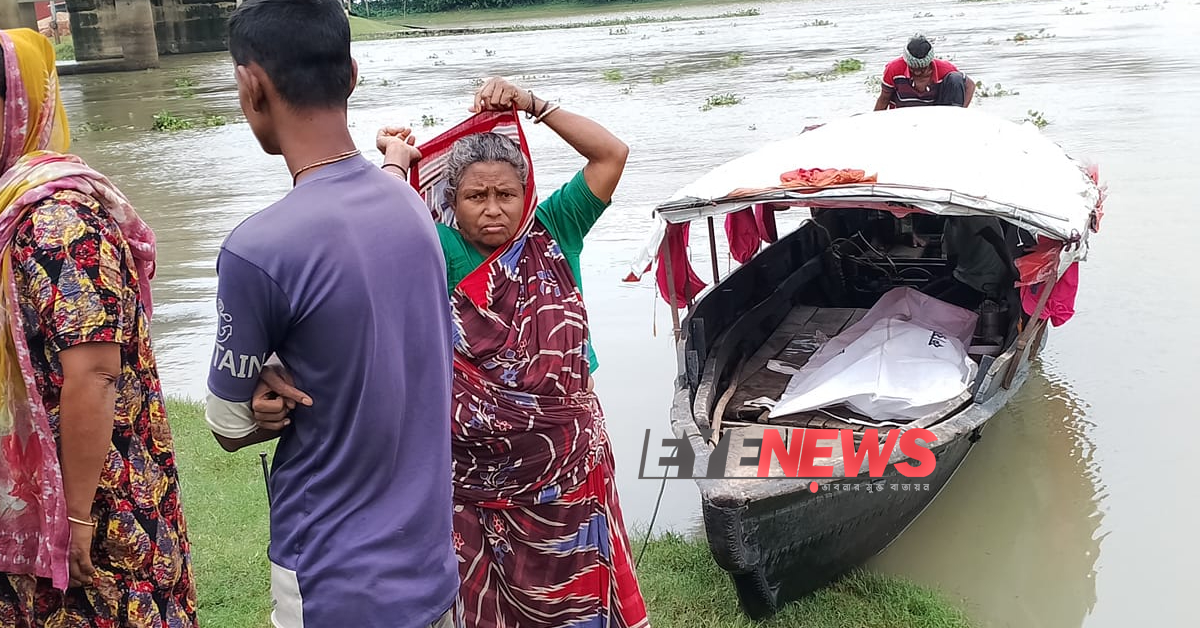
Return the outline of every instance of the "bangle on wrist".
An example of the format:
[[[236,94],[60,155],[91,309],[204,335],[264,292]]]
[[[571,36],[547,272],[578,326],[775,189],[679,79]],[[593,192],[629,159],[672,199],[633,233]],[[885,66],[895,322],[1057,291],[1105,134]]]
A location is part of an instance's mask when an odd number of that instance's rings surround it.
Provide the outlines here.
[[[402,172],[404,177],[407,177],[409,169],[396,163],[386,162],[380,167],[383,168],[391,167],[399,169]]]
[[[551,105],[548,101],[546,106],[534,121],[534,124],[538,124],[542,122],[547,116],[560,108],[558,104]]]
[[[96,523],[93,521],[87,521],[68,516],[68,521],[81,525],[92,527],[96,527]]]
[[[527,119],[532,119],[536,110],[536,103],[537,99],[532,90],[527,88],[527,92],[530,98],[530,103],[529,108],[524,111],[526,114]]]

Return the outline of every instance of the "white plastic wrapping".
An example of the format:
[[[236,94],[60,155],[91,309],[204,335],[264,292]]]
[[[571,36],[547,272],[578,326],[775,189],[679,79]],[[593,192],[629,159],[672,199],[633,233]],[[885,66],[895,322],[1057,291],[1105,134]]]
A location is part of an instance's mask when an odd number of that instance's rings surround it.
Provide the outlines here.
[[[772,418],[842,404],[876,421],[906,422],[925,417],[967,390],[975,377],[977,366],[966,352],[978,318],[974,313],[905,287],[889,291],[863,319],[826,343],[793,378],[770,414]]]

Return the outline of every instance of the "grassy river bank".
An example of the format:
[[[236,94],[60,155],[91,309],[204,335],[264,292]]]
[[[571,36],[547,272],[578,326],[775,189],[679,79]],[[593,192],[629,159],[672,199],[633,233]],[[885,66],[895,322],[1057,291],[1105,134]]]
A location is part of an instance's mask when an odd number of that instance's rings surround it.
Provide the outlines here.
[[[269,625],[268,509],[258,449],[229,454],[220,449],[204,424],[202,404],[171,399],[168,411],[173,430],[198,590],[201,620],[205,625],[253,628]],[[741,614],[729,579],[719,570],[701,541],[668,534],[653,538],[639,567],[638,574],[654,628],[748,628],[755,625]],[[902,580],[863,572],[835,584],[760,626],[769,628],[966,628],[971,625],[963,612],[936,593]],[[635,552],[641,551],[643,533],[631,531]],[[273,446],[267,444],[260,450],[272,454]]]

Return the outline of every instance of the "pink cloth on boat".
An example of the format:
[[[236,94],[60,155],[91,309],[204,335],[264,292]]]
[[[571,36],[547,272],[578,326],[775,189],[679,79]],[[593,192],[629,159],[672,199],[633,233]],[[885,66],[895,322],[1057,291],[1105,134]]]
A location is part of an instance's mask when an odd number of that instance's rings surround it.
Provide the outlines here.
[[[726,215],[725,229],[731,255],[737,261],[744,264],[760,251],[762,243],[773,244],[778,238],[775,216],[775,210],[761,203],[754,206]]]
[[[689,261],[687,250],[690,222],[667,225],[665,240],[665,248],[669,248],[672,271],[672,281],[676,297],[674,305],[680,308],[687,307],[689,303],[706,285],[695,272]],[[658,256],[656,277],[661,296],[671,304],[670,291],[667,275],[667,264],[661,249]]]
[[[737,212],[727,214],[725,222],[725,229],[731,256],[740,263],[746,263],[760,250],[761,242],[759,230],[754,213],[751,207]]]
[[[1063,325],[1074,315],[1074,304],[1078,286],[1078,262],[1069,267],[1058,280],[1051,291],[1041,316],[1042,319],[1050,319],[1051,323],[1056,327]],[[1045,284],[1041,283],[1031,286],[1022,286],[1020,290],[1023,308],[1026,314],[1032,316],[1036,308]]]
[[[755,206],[755,217],[759,235],[763,242],[770,244],[775,242],[778,238],[775,214],[777,210],[761,204]]]

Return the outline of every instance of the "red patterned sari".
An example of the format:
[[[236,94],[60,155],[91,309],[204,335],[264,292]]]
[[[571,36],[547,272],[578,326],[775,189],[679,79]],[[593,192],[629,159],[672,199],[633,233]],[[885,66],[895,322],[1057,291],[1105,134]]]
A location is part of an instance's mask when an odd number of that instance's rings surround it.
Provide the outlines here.
[[[537,202],[533,173],[530,167],[523,220],[517,234],[460,283],[452,295],[455,333],[454,379],[452,413],[455,504],[454,533],[462,580],[461,597],[467,626],[474,628],[603,627],[620,628],[649,626],[645,607],[633,570],[629,545],[615,489],[614,463],[598,398],[588,390],[587,315],[578,285],[556,242],[534,215]],[[436,219],[453,225],[452,211],[443,206],[439,178],[446,153],[454,141],[469,134],[492,131],[516,139],[531,162],[515,112],[479,114],[420,148],[424,157],[411,174],[413,186],[425,196]]]

